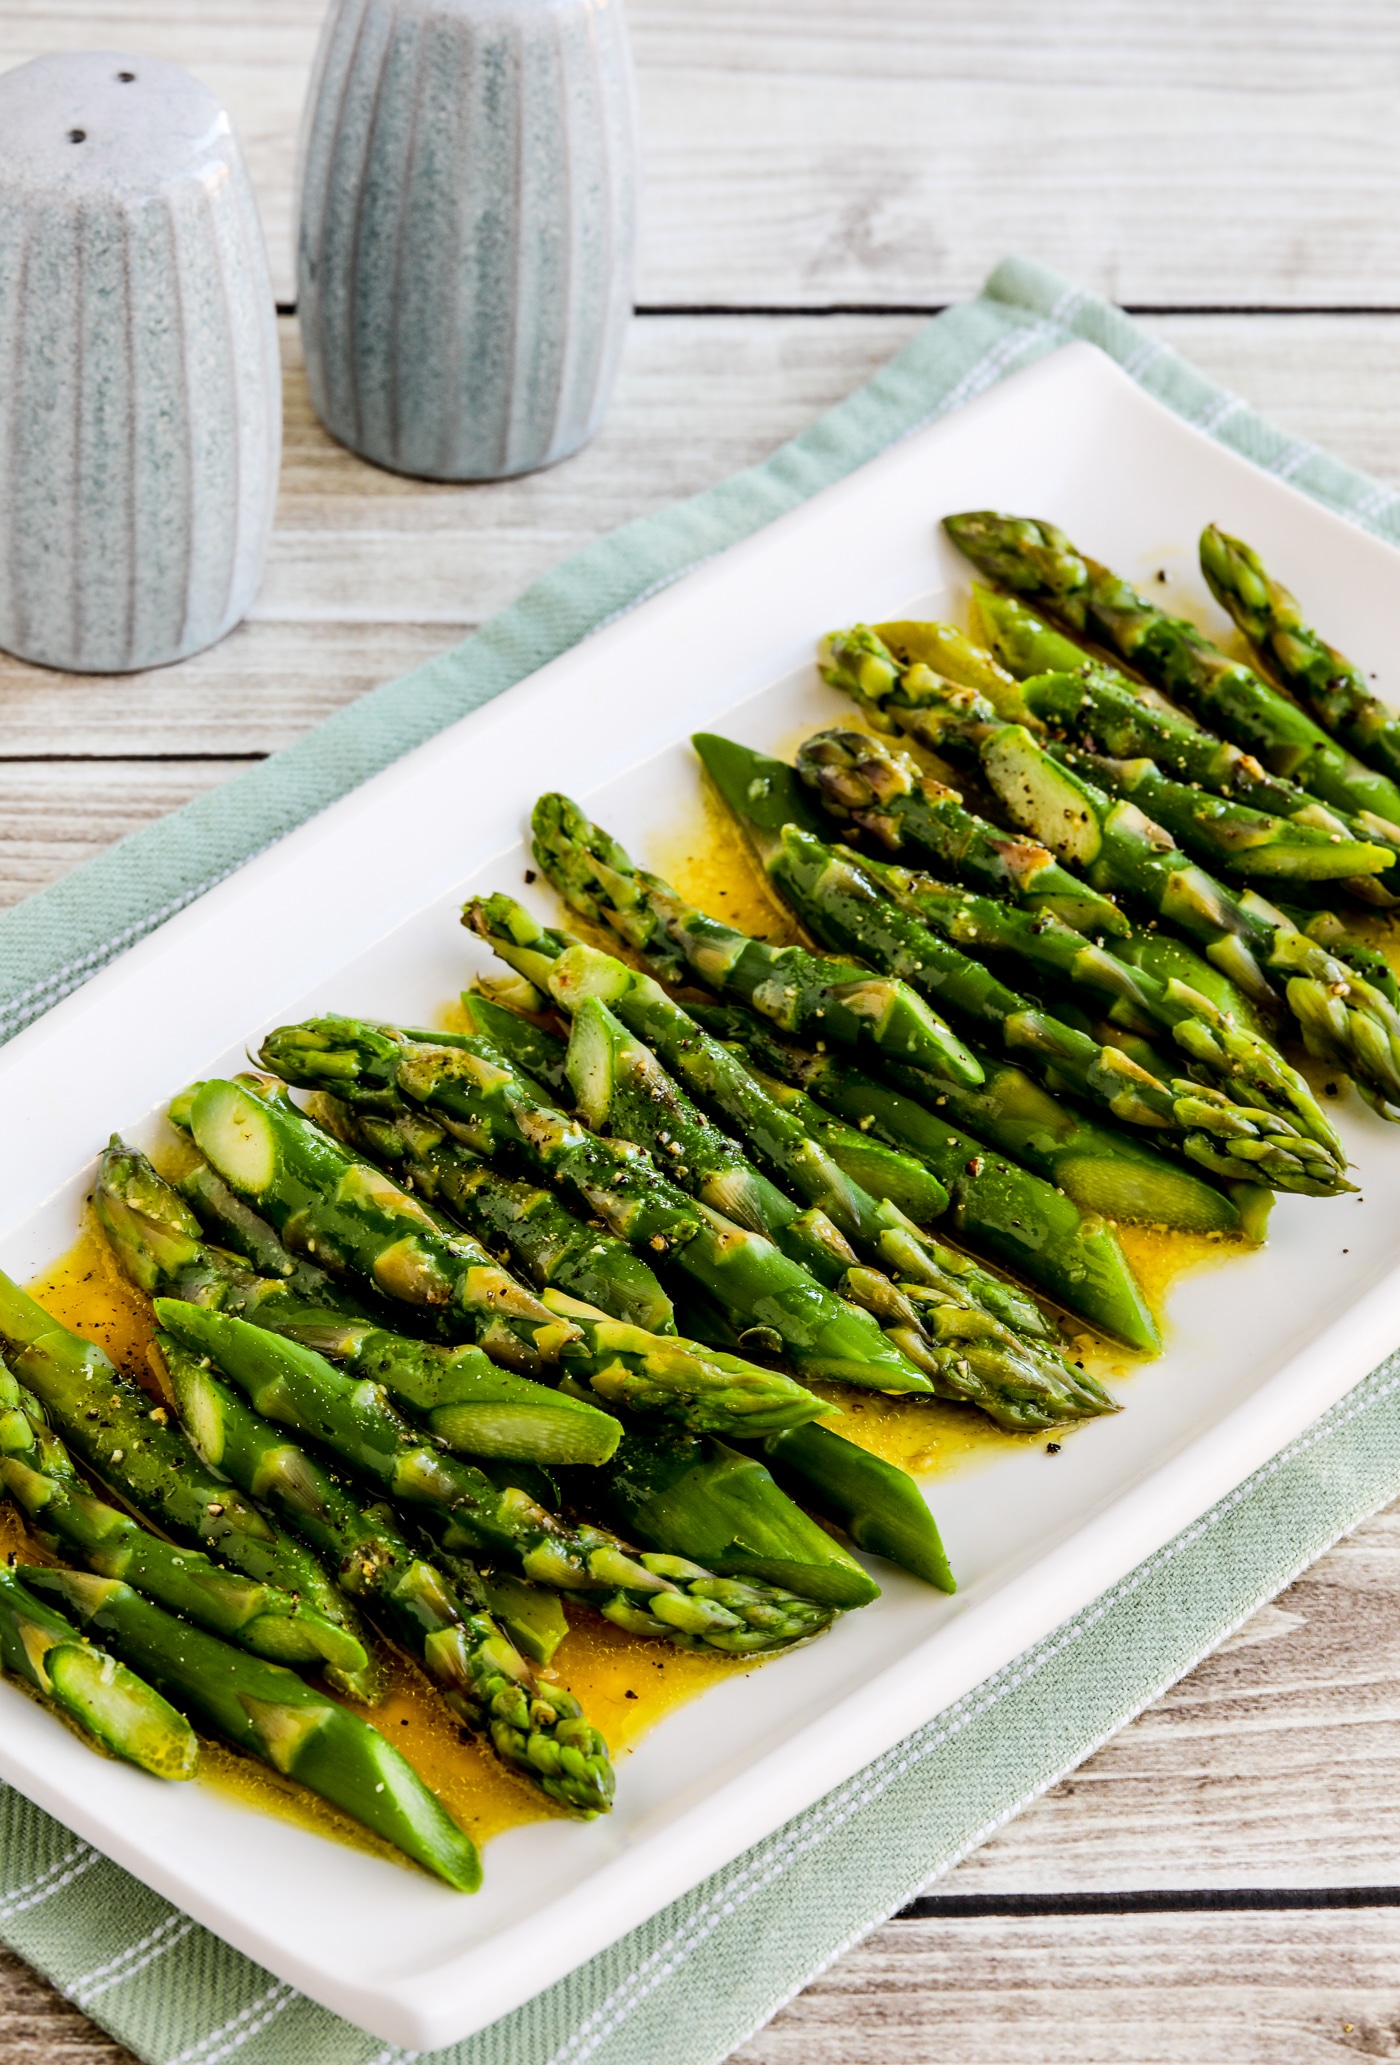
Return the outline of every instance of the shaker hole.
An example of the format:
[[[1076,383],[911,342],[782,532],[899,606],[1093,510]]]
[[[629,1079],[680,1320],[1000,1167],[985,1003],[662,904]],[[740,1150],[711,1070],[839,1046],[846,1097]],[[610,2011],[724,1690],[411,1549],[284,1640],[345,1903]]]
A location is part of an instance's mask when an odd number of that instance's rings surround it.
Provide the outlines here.
[[[121,83],[133,83],[137,77],[133,72],[127,71],[120,71],[116,76],[117,81]]]
[[[76,127],[68,132],[68,140],[74,144],[79,144],[86,140],[87,131]]]

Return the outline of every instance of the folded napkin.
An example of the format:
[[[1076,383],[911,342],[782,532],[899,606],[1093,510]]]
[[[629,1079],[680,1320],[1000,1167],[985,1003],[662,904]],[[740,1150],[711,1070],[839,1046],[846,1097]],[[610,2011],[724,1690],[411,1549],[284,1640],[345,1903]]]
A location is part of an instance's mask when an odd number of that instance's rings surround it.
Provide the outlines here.
[[[1191,1528],[1047,1638],[755,1848],[516,2012],[462,2043],[431,2054],[408,2054],[331,2015],[221,1942],[13,1791],[0,1788],[0,1936],[151,2065],[392,2065],[411,2056],[435,2065],[714,2065],[843,1951],[1095,1749],[1349,1529],[1400,1493],[1400,1355],[1395,1356]],[[941,315],[870,382],[761,464],[674,508],[626,526],[572,558],[453,651],[361,699],[276,757],[113,848],[0,918],[0,1041],[257,852],[414,746],[509,687],[594,630],[929,422],[1074,338],[1098,344],[1149,392],[1199,428],[1363,526],[1400,542],[1400,495],[1271,426],[1108,305],[1025,260],[1003,263],[977,300]]]

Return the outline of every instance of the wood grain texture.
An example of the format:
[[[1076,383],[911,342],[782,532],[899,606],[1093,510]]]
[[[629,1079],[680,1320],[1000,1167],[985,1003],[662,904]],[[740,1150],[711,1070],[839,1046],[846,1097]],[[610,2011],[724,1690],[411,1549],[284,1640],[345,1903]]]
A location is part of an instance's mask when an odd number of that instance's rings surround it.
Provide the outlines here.
[[[136,2065],[131,2053],[111,2039],[46,1981],[0,1945],[0,2065]]]
[[[1247,0],[1068,0],[1053,9],[1029,0],[970,8],[936,0],[766,0],[680,9],[673,0],[629,0],[638,66],[646,188],[639,300],[649,304],[942,303],[970,292],[1005,252],[1021,249],[1122,300],[1145,304],[1370,305],[1400,303],[1400,133],[1392,116],[1400,66],[1400,14],[1384,0],[1279,0],[1265,12]],[[49,50],[114,43],[191,65],[230,106],[258,191],[279,298],[291,298],[294,139],[322,7],[309,0],[10,0],[0,19],[0,67]]]
[[[896,1922],[875,1933],[731,2057],[731,2065],[938,2065],[1280,2065],[1335,2065],[1348,2058],[1400,2058],[1400,1916],[1393,1909],[1273,1914],[1122,1915],[1024,1920]]]

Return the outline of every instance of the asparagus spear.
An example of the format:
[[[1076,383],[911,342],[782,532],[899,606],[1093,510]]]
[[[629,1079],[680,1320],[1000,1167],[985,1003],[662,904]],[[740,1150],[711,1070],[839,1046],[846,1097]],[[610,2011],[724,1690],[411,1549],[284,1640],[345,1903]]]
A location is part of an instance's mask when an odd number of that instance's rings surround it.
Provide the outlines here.
[[[957,1587],[928,1504],[910,1475],[819,1424],[768,1437],[761,1448],[779,1478],[823,1515],[843,1527],[862,1548],[885,1557],[942,1591],[953,1592]]]
[[[926,875],[868,860],[864,868],[895,901],[947,938],[978,951],[1006,954],[1097,999],[1123,1003],[1152,1025],[1166,1028],[1192,1065],[1252,1100],[1283,1112],[1304,1132],[1327,1148],[1340,1168],[1346,1160],[1339,1138],[1304,1079],[1271,1044],[1239,1026],[1205,997],[1181,983],[1162,983],[1148,970],[1136,968],[1050,917],[1032,918],[987,899],[937,883]]]
[[[890,1340],[929,1378],[940,1395],[978,1405],[1001,1424],[1017,1427],[1050,1425],[1115,1409],[1100,1386],[1074,1372],[1041,1338],[1021,1339],[993,1315],[977,1307],[962,1283],[953,1298],[915,1283],[895,1285],[883,1272],[856,1266],[845,1271],[845,1294],[878,1318]],[[595,995],[580,1000],[574,1019],[568,1065],[583,1108],[617,1109],[608,1085],[637,1071],[642,1058],[659,1074],[659,1065],[624,1029]],[[664,1103],[668,1125],[675,1125],[673,1101]],[[644,1104],[649,1074],[642,1072],[643,1092],[633,1101]],[[685,1131],[681,1132],[687,1155],[693,1152]]]
[[[1119,758],[1148,757],[1181,781],[1344,840],[1375,844],[1394,854],[1400,829],[1370,813],[1337,812],[1301,786],[1266,770],[1255,757],[1215,735],[1158,696],[1154,690],[1109,667],[1089,660],[1080,648],[1017,598],[974,586],[978,615],[997,658],[1019,679],[1022,708],[1011,719],[1045,726]],[[1347,892],[1362,901],[1390,906],[1398,900],[1381,877],[1367,875],[1346,879]]]
[[[859,627],[824,641],[825,678],[853,695],[878,723],[896,725],[940,753],[975,750],[992,722],[1021,722],[1036,734],[1048,728],[1133,765],[1121,778],[1149,785],[1163,822],[1206,859],[1244,873],[1304,880],[1335,879],[1364,900],[1390,902],[1392,895],[1374,880],[1396,860],[1390,839],[1400,828],[1340,817],[1307,792],[1266,773],[1252,757],[1217,740],[1149,691],[1094,663],[1014,599],[978,591],[980,614],[1019,674],[1036,658],[1046,670],[1017,681],[987,660],[972,668],[961,649],[949,653],[957,674],[946,678],[919,662],[904,670],[876,634]],[[947,626],[903,626],[905,652],[950,645]],[[986,691],[968,677],[991,681]]]
[[[996,707],[973,688],[954,686],[926,671],[920,689],[928,713],[938,710],[942,737],[979,753],[984,774],[1015,821],[1043,837],[1063,857],[1085,868],[1096,883],[1133,894],[1204,944],[1210,959],[1257,999],[1276,1007],[1281,996],[1300,1023],[1307,1046],[1320,1058],[1353,1074],[1363,1095],[1388,1116],[1397,1080],[1397,1019],[1386,995],[1316,948],[1285,916],[1251,891],[1238,898],[1177,849],[1172,836],[1129,803],[1117,802],[1065,766],[1022,725],[1001,722]],[[894,667],[888,654],[877,664]]]
[[[271,1280],[251,1276],[227,1255],[205,1243],[191,1211],[146,1159],[115,1137],[100,1161],[93,1197],[96,1214],[124,1270],[142,1288],[217,1306],[332,1355],[351,1374],[382,1385],[435,1439],[460,1452],[539,1462],[603,1463],[614,1451],[621,1430],[616,1421],[587,1402],[570,1398],[498,1367],[473,1345],[447,1346],[406,1337],[342,1307],[331,1278],[305,1270],[299,1296],[281,1272]],[[263,1257],[276,1267],[275,1237],[268,1228]]]
[[[205,1459],[248,1493],[272,1503],[332,1565],[344,1590],[365,1604],[395,1641],[425,1672],[451,1709],[472,1729],[485,1734],[499,1757],[559,1803],[588,1816],[608,1810],[615,1785],[605,1744],[570,1693],[535,1676],[492,1616],[492,1591],[466,1556],[453,1558],[451,1578],[433,1560],[416,1553],[384,1503],[361,1504],[320,1463],[253,1411],[211,1369],[207,1357],[195,1356],[167,1333],[160,1343],[179,1408]],[[561,1615],[552,1639],[536,1645],[535,1661],[547,1662],[564,1631]]]
[[[1016,956],[1038,972],[1107,998],[1116,1014],[1123,1008],[1167,1029],[1193,1065],[1285,1114],[1344,1165],[1341,1143],[1304,1080],[1271,1045],[1176,979],[1161,983],[1149,970],[1137,969],[1048,912],[1033,915],[965,890],[947,888],[927,875],[881,861],[848,854],[905,911],[954,944]],[[699,742],[702,758],[754,837],[768,843],[790,818],[789,806],[800,794],[792,772],[770,757],[706,735]]]
[[[99,1747],[163,1779],[184,1780],[196,1775],[199,1743],[185,1719],[144,1680],[97,1646],[22,1581],[16,1571],[0,1563],[0,1669],[33,1691]]]
[[[423,1445],[412,1428],[381,1396],[343,1376],[315,1352],[213,1310],[159,1298],[155,1309],[163,1327],[192,1355],[208,1355],[263,1415],[312,1436],[398,1500],[445,1514],[467,1543],[518,1568],[523,1575],[564,1590],[610,1593],[600,1610],[629,1627],[687,1637],[728,1651],[776,1647],[817,1631],[831,1616],[812,1603],[766,1586],[748,1596],[730,1598],[723,1581],[687,1559],[670,1556],[633,1558],[616,1538],[590,1525],[568,1526],[519,1489],[499,1489],[481,1469]]]
[[[207,1726],[286,1776],[303,1783],[458,1891],[475,1891],[480,1885],[480,1863],[474,1846],[401,1755],[376,1730],[283,1667],[236,1650],[205,1631],[173,1618],[119,1580],[63,1570],[21,1567],[25,1585],[58,1600],[86,1626],[99,1632],[121,1656]]]
[[[1063,532],[1052,524],[984,511],[947,517],[944,528],[982,573],[1043,606],[1075,631],[1094,639],[1133,666],[1167,694],[1197,710],[1269,766],[1345,812],[1369,812],[1400,829],[1400,787],[1338,746],[1297,704],[1240,662],[1232,661],[1187,620],[1159,610],[1120,576],[1078,552]]]
[[[1283,884],[1333,883],[1379,873],[1393,865],[1394,849],[1343,838],[1341,834],[1256,810],[1171,779],[1150,758],[1122,759],[1096,754],[1071,746],[1050,746],[1051,753],[1085,769],[1107,791],[1133,803],[1173,834],[1187,850],[1234,875],[1267,878]]]
[[[170,1106],[171,1121],[186,1128],[218,1174],[269,1220],[287,1245],[446,1326],[458,1339],[470,1334],[493,1360],[525,1372],[549,1366],[569,1332],[466,1231],[447,1231],[440,1220],[371,1164],[358,1159],[298,1111],[275,1079],[243,1077],[236,1081],[192,1085]]]
[[[1212,524],[1200,536],[1200,564],[1211,591],[1283,684],[1334,738],[1395,783],[1400,783],[1400,720],[1369,688],[1362,672],[1308,625],[1294,596],[1268,573],[1256,551]]]
[[[884,896],[856,855],[838,852],[788,822],[775,837],[761,816],[751,815],[743,794],[731,783],[723,788],[727,799],[758,838],[769,877],[818,935],[871,959],[938,995],[943,1006],[990,1027],[1013,1057],[1026,1052],[1035,1071],[1130,1124],[1153,1128],[1162,1142],[1217,1175],[1249,1177],[1279,1188],[1325,1193],[1337,1187],[1339,1173],[1331,1151],[1300,1133],[1284,1116],[1256,1105],[1246,1106],[1186,1078],[1163,1081],[1125,1055],[1058,1019],[1006,985]],[[1020,727],[1008,727],[1033,745]]]
[[[879,1200],[850,1177],[824,1147],[757,1084],[751,1074],[653,979],[563,933],[542,926],[509,897],[495,896],[470,902],[463,918],[513,966],[540,984],[554,1002],[571,1013],[585,996],[599,998],[655,1053],[691,1095],[723,1113],[747,1148],[788,1190],[825,1215],[840,1233],[879,1265],[897,1261],[903,1271],[919,1276],[918,1249],[925,1239],[897,1208]],[[793,1212],[788,1200],[746,1163],[757,1216],[731,1208],[729,1215],[776,1237]],[[937,1217],[946,1207],[946,1193],[925,1175],[920,1217]]]
[[[656,877],[635,868],[621,847],[561,794],[540,797],[532,814],[534,853],[541,868],[571,907],[600,926],[610,926],[666,979],[682,980],[687,967],[725,988],[787,1029],[796,1031],[819,1019],[823,1032],[844,1045],[869,1048],[951,1072],[970,1084],[979,1080],[978,1067],[959,1040],[910,986],[797,945],[774,948],[703,914]]]
[[[1168,834],[1130,804],[1117,803],[1079,773],[1056,761],[1021,726],[1006,726],[982,746],[983,769],[1011,815],[1088,868],[1097,879],[1113,883],[1151,904],[1160,915],[1203,943],[1209,956],[1258,996],[1284,996],[1311,1053],[1351,1074],[1361,1094],[1384,1116],[1400,1116],[1400,1016],[1386,996],[1296,928],[1285,916],[1251,892],[1239,899],[1183,854]]]
[[[984,1308],[1030,1339],[1054,1338],[1033,1301],[932,1239],[921,1224],[947,1210],[948,1191],[923,1165],[822,1114],[798,1090],[762,1077],[725,1041],[712,1037],[695,1016],[668,996],[651,978],[534,920],[508,897],[494,897],[469,904],[468,919],[514,967],[532,970],[565,1010],[589,994],[607,1002],[626,1026],[648,1042],[690,1089],[729,1116],[753,1151],[810,1201],[828,1200],[830,1218],[877,1262],[897,1275]],[[529,1026],[518,1050],[512,1042],[511,1058],[523,1067],[526,1042],[549,1068],[557,1066],[545,1033]],[[498,1043],[512,1039],[510,1013],[491,1013]],[[556,1041],[559,1074],[566,1081],[566,1044]],[[462,1000],[469,1012],[480,1013],[480,1000],[470,993]]]
[[[165,1409],[116,1371],[101,1349],[63,1327],[5,1275],[0,1272],[0,1338],[9,1348],[14,1376],[39,1401],[55,1429],[88,1468],[119,1490],[123,1499],[178,1542],[203,1547],[253,1581],[299,1597],[306,1612],[339,1627],[361,1661],[354,1664],[327,1663],[335,1681],[354,1697],[374,1697],[378,1677],[360,1642],[356,1616],[312,1554],[281,1531],[261,1511],[204,1468],[180,1429],[168,1424]]]
[[[620,1240],[569,1212],[551,1191],[491,1166],[422,1112],[403,1107],[395,1111],[358,1112],[333,1097],[314,1106],[314,1116],[344,1144],[389,1169],[410,1191],[446,1212],[494,1248],[506,1247],[517,1267],[541,1289],[555,1286],[589,1303],[602,1304],[652,1332],[674,1331],[674,1318],[665,1291],[645,1261]],[[454,1034],[422,1035],[429,1044],[455,1045]]]
[[[673,1420],[688,1433],[753,1438],[787,1430],[835,1410],[785,1374],[679,1336],[656,1336],[556,1291],[549,1300],[577,1325],[581,1338],[564,1355],[567,1380],[586,1383],[600,1396],[621,1409]]]
[[[784,1430],[829,1409],[789,1377],[672,1337],[655,1337],[552,1292],[551,1301],[577,1328],[579,1340],[565,1352],[567,1379],[604,1397],[658,1415],[692,1431],[754,1435]],[[860,1604],[873,1594],[863,1573],[796,1511],[771,1483],[747,1472],[745,1569],[729,1558],[722,1574],[744,1574],[756,1557],[803,1588],[814,1581],[836,1605]],[[397,1395],[404,1396],[403,1362],[420,1368],[429,1382],[461,1352],[403,1340],[286,1297],[275,1286],[269,1294],[231,1309],[294,1340],[339,1356],[366,1335],[363,1349],[343,1363],[348,1373],[374,1381],[377,1365],[370,1352],[378,1343],[378,1367],[395,1375]],[[142,1158],[110,1151],[99,1178],[99,1195],[123,1201],[121,1256],[149,1289],[160,1289],[159,1237],[142,1236],[147,1227],[165,1228],[164,1263],[173,1281],[190,1271],[186,1252],[169,1235],[183,1205]],[[697,1445],[682,1493],[656,1509],[673,1522],[664,1537],[648,1536],[648,1547],[686,1554],[688,1542],[713,1547],[716,1523],[728,1525],[732,1471]],[[585,1503],[609,1498],[613,1478],[635,1477],[646,1466],[649,1437],[634,1437],[612,1473],[589,1486]],[[341,1515],[341,1538],[328,1544],[342,1569],[356,1540],[354,1511]],[[520,1600],[508,1589],[503,1606],[513,1632],[531,1633],[516,1616]],[[404,1560],[380,1542],[371,1561],[388,1572]],[[210,1454],[209,1410],[200,1405],[201,1449]],[[180,1386],[194,1380],[176,1371],[174,1381],[191,1424],[195,1413]],[[664,1464],[674,1462],[675,1439],[654,1443]],[[203,1248],[205,1277],[217,1262],[217,1251]],[[226,1424],[230,1408],[225,1397],[214,1418]],[[264,1260],[275,1265],[277,1255],[263,1243]],[[293,1485],[301,1484],[307,1461],[303,1457]],[[279,1467],[287,1459],[273,1439]],[[197,1301],[231,1307],[225,1298]],[[227,1437],[219,1437],[221,1467]]]
[[[695,1203],[653,1164],[647,1153],[624,1142],[603,1141],[541,1097],[538,1088],[485,1039],[470,1036],[451,1048],[429,1046],[357,1020],[325,1019],[274,1032],[263,1050],[275,1064],[304,1083],[314,1081],[323,1065],[341,1097],[370,1105],[400,1096],[439,1115],[480,1151],[513,1150],[551,1180],[566,1186],[616,1234],[667,1256],[723,1307],[780,1342],[800,1373],[887,1390],[928,1390],[928,1382],[882,1335],[870,1316],[844,1303],[764,1238]]]
[[[86,1489],[61,1442],[49,1429],[36,1401],[0,1363],[0,1480],[46,1546],[81,1561],[97,1574],[121,1578],[158,1603],[193,1620],[254,1653],[278,1662],[328,1664],[348,1675],[366,1672],[369,1657],[356,1635],[274,1586],[255,1583],[218,1565],[198,1551],[170,1544]]]
[[[892,750],[881,738],[848,729],[833,728],[805,739],[795,760],[799,777],[839,822],[853,823],[892,853],[916,865],[944,864],[961,880],[1036,913],[1047,913],[1086,933],[1124,936],[1132,929],[1116,905],[1063,868],[1044,845],[995,826],[966,809],[958,792],[926,775],[909,755]]]
[[[891,1071],[889,1081],[872,1077],[841,1055],[817,1051],[776,1035],[766,1022],[736,1007],[702,1007],[710,1030],[741,1042],[765,1072],[801,1088],[826,1111],[927,1162],[950,1187],[952,1224],[967,1246],[996,1258],[1091,1324],[1149,1355],[1160,1351],[1160,1336],[1111,1226],[1098,1216],[1102,1211],[1138,1223],[1182,1225],[1201,1232],[1238,1232],[1241,1218],[1226,1197],[1132,1140],[1074,1116],[1015,1068],[992,1069],[981,1091],[960,1093],[917,1070]],[[968,1116],[975,1115],[980,1135],[963,1130]],[[954,1094],[965,1096],[975,1111],[967,1113]]]

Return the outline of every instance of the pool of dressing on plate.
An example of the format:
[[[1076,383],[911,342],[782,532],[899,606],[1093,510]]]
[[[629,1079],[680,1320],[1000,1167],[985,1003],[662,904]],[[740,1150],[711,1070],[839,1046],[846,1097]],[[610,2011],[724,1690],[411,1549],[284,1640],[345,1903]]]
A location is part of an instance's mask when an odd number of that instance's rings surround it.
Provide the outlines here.
[[[389,1691],[380,1707],[356,1709],[398,1747],[461,1825],[480,1843],[511,1827],[561,1813],[464,1731],[417,1667],[389,1651]],[[735,1671],[761,1667],[706,1651],[690,1652],[629,1636],[582,1607],[570,1613],[570,1631],[556,1653],[549,1673],[574,1693],[617,1757],[638,1741],[665,1713]],[[984,1465],[1008,1449],[1046,1443],[1047,1433],[1007,1434],[974,1409],[925,1399],[909,1401],[816,1386],[842,1408],[838,1428],[847,1437],[924,1479]],[[74,1247],[29,1287],[33,1295],[62,1322],[102,1346],[115,1364],[156,1396],[164,1396],[150,1304],[123,1278],[98,1228],[89,1223]],[[691,900],[756,935],[779,941],[797,934],[769,897],[758,869],[733,836],[721,802],[707,791],[692,824],[678,826],[653,862]],[[318,1797],[220,1743],[205,1741],[201,1778],[247,1803],[361,1848],[404,1861]],[[1168,1289],[1181,1274],[1227,1260],[1240,1243],[1158,1229],[1125,1227],[1119,1230],[1130,1261],[1159,1319]],[[1100,1380],[1118,1387],[1143,1365],[1128,1352],[1086,1333],[1075,1344]],[[51,1561],[26,1535],[12,1505],[0,1506],[0,1551]],[[1057,1440],[1072,1439],[1073,1428],[1055,1431]]]

